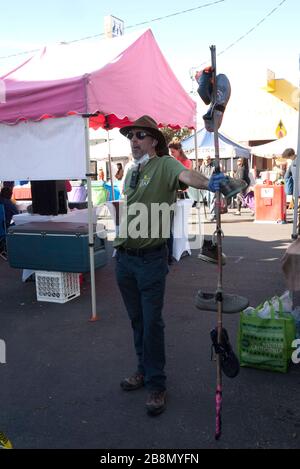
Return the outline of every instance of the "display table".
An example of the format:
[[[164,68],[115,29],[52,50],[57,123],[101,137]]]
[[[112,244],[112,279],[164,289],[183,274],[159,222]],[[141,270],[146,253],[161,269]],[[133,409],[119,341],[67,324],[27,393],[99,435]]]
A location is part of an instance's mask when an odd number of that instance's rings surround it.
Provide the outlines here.
[[[193,204],[193,200],[189,199],[183,199],[178,201],[177,200],[174,216],[172,230],[173,235],[174,239],[173,244],[173,256],[178,262],[185,251],[191,256],[191,251],[189,242],[188,237],[188,222],[190,210]]]

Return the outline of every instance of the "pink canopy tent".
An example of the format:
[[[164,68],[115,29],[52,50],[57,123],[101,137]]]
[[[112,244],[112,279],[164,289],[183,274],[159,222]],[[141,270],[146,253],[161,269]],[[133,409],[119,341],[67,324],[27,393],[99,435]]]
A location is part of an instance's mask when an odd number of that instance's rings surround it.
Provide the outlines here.
[[[108,128],[121,127],[145,114],[149,114],[161,125],[167,125],[174,128],[184,127],[195,128],[196,104],[184,90],[172,71],[161,52],[150,29],[142,33],[134,33],[117,38],[91,42],[64,44],[47,47],[12,71],[1,78],[5,88],[5,102],[0,104],[0,123],[14,124],[22,120],[38,121],[46,117],[60,117],[72,114],[100,114],[90,121],[93,128],[101,126]]]
[[[47,118],[59,118],[71,115],[83,116],[85,120],[86,160],[86,175],[88,183],[89,230],[92,300],[92,318],[96,319],[96,308],[93,245],[93,230],[91,192],[91,181],[89,173],[89,146],[88,127],[109,129],[124,126],[145,114],[150,115],[161,126],[196,128],[196,104],[184,90],[163,56],[150,29],[143,32],[133,33],[118,38],[56,45],[44,49],[1,78],[0,109],[0,124],[13,126],[23,121],[37,122]]]

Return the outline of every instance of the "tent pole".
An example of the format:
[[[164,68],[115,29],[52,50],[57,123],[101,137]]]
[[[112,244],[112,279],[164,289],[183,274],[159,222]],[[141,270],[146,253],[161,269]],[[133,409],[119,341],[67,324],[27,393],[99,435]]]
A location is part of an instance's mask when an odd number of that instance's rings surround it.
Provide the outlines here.
[[[91,184],[90,161],[89,136],[89,118],[85,116],[84,118],[85,122],[85,138],[86,160],[86,172],[88,195],[88,220],[89,242],[90,271],[91,285],[92,317],[91,315],[90,321],[95,321],[99,319],[96,312],[96,298],[95,275],[94,248],[94,233],[93,214],[92,191]]]
[[[115,201],[114,185],[113,180],[112,168],[111,153],[111,146],[110,142],[109,125],[108,118],[109,117],[105,116],[106,122],[106,126],[108,141],[108,153],[109,169],[111,180],[112,199],[112,201]]]
[[[197,189],[197,214],[198,220],[199,240],[199,254],[201,253],[202,245],[202,236],[201,223],[200,204],[200,191],[201,190]],[[197,133],[197,123],[194,132],[194,139],[195,151],[196,171],[199,171],[198,164],[198,152]]]
[[[292,239],[297,239],[299,234],[298,222],[299,224],[298,215],[299,210],[298,208],[299,192],[299,188],[300,166],[300,92],[299,94],[299,100],[298,123],[298,136],[297,151],[296,166],[296,170],[294,188],[294,195],[293,193],[294,201],[294,211],[293,228]],[[300,64],[300,56],[299,58],[299,66]]]

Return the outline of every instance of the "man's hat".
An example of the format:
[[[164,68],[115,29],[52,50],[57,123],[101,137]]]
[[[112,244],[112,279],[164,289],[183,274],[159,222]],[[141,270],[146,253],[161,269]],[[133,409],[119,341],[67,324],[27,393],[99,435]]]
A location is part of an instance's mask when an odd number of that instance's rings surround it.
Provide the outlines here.
[[[121,128],[120,131],[122,135],[126,136],[130,129],[137,128],[142,129],[146,131],[154,138],[159,142],[156,146],[156,153],[160,156],[168,154],[168,151],[165,138],[163,134],[159,129],[156,123],[150,116],[144,115],[138,119],[130,125]]]

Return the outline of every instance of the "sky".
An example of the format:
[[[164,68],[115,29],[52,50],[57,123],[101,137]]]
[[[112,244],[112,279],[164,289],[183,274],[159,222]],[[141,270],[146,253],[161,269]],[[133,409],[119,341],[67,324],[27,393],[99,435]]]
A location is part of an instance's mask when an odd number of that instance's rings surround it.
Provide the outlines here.
[[[125,33],[150,27],[159,46],[169,64],[187,92],[195,91],[196,83],[191,78],[191,70],[203,68],[210,63],[210,45],[215,44],[217,52],[217,71],[226,74],[229,78],[233,89],[231,111],[235,110],[237,105],[248,109],[254,93],[266,84],[267,68],[273,70],[277,78],[284,78],[299,86],[300,4],[299,0],[253,0],[249,1],[231,0],[188,0],[181,2],[174,0],[154,0],[150,2],[115,0],[109,2],[101,0],[52,0],[41,5],[40,1],[32,0],[8,2],[0,0],[1,23],[0,34],[0,75],[23,61],[31,55],[23,55],[11,58],[2,58],[13,54],[34,49],[50,44],[78,39],[103,33],[104,29],[104,16],[113,15],[123,20],[125,24]],[[253,28],[255,29],[241,41],[237,40]],[[134,26],[140,23],[150,21],[141,26]],[[268,17],[271,11],[278,7],[276,11]],[[166,18],[162,18],[176,13],[179,14]],[[265,21],[255,27],[265,17]],[[232,43],[236,45],[226,50]],[[203,105],[199,103],[201,114]],[[210,6],[200,7],[211,2]],[[191,94],[196,101],[200,99]],[[194,11],[180,13],[190,9]],[[162,19],[155,21],[151,21],[156,18]]]

